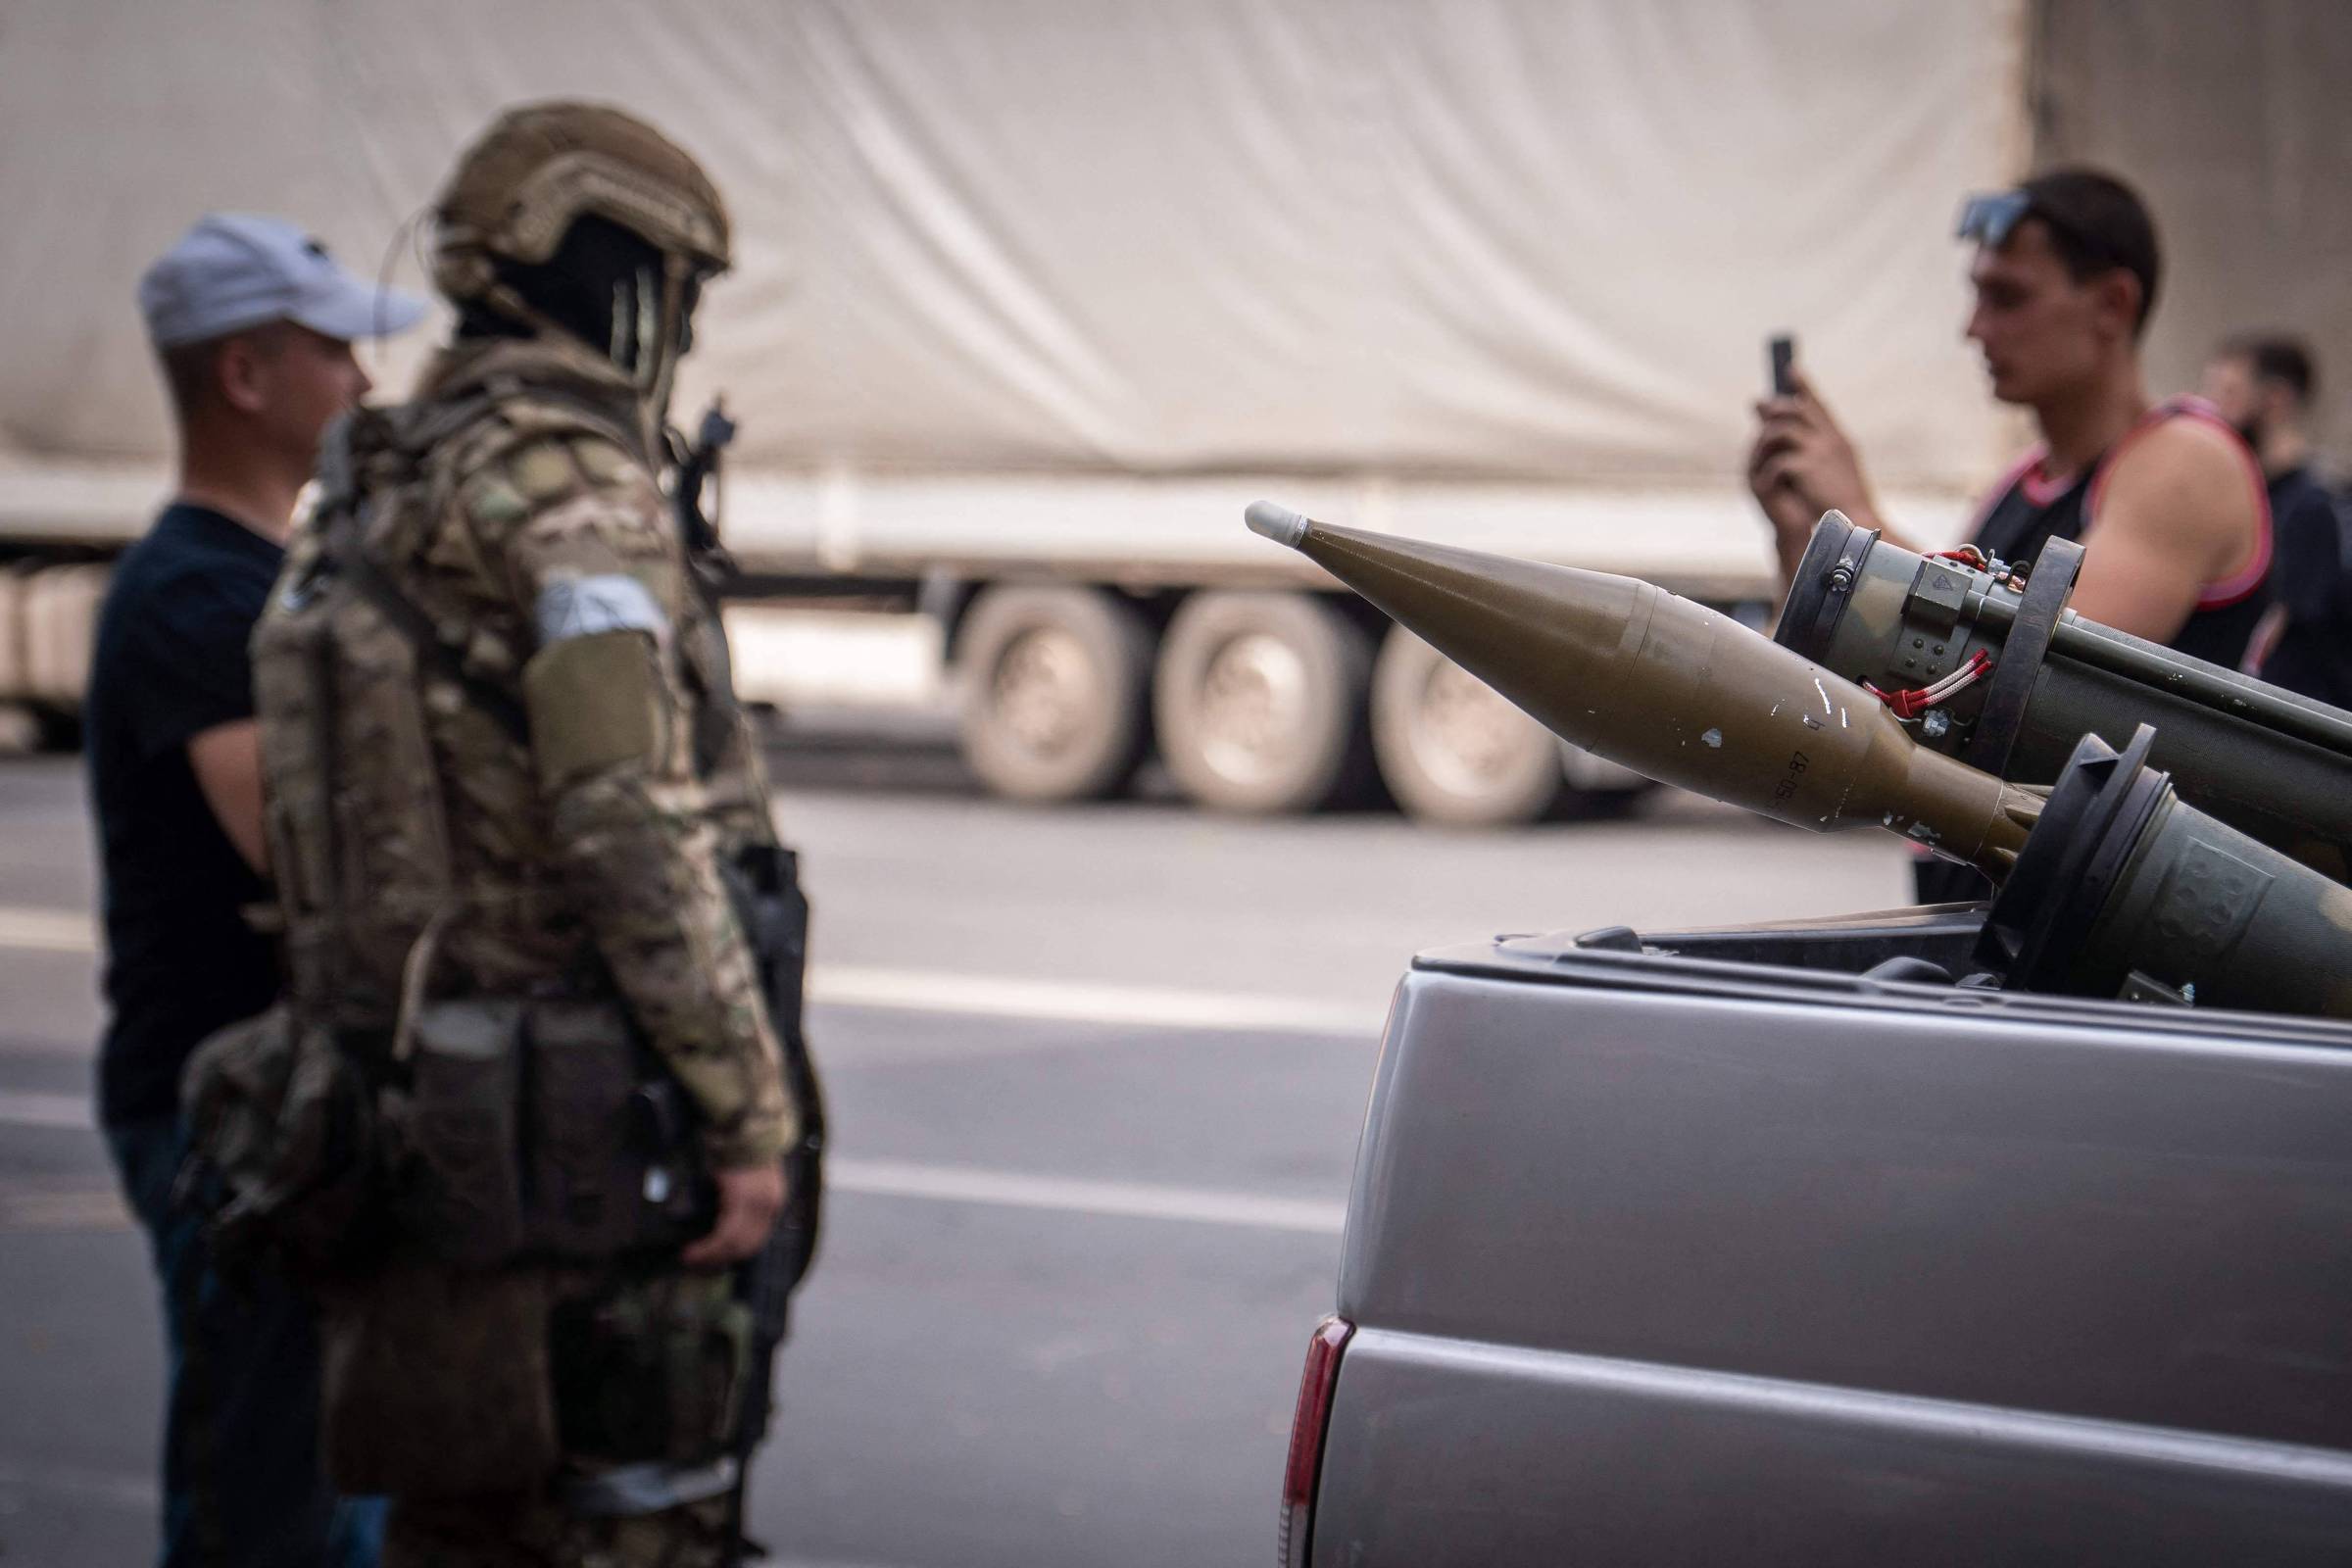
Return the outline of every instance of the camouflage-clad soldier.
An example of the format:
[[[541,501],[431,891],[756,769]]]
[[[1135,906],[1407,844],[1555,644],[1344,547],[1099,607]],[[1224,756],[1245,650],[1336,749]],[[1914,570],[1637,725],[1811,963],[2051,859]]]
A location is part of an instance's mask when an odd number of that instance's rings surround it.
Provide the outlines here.
[[[609,107],[552,103],[510,112],[464,155],[437,207],[435,276],[460,313],[457,333],[406,407],[357,418],[327,458],[318,518],[296,541],[256,645],[265,755],[299,1028],[328,1033],[378,1088],[380,1164],[394,1173],[390,1242],[331,1291],[326,1339],[328,1464],[339,1476],[394,1496],[386,1558],[393,1564],[731,1562],[749,1330],[728,1270],[768,1247],[787,1204],[787,1161],[818,1115],[805,1055],[784,1050],[736,885],[747,856],[775,846],[758,756],[730,691],[722,635],[661,488],[665,406],[702,282],[728,265],[727,217],[704,171],[652,128]]]

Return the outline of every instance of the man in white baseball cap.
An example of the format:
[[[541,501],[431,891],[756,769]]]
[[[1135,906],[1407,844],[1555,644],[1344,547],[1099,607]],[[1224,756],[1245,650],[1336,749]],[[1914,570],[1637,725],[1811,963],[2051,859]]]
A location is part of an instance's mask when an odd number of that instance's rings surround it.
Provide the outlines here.
[[[345,343],[402,332],[421,319],[425,307],[421,298],[374,286],[338,266],[318,241],[285,220],[256,215],[217,214],[205,216],[142,276],[138,294],[152,342],[164,351],[285,319]]]
[[[162,1287],[169,1354],[161,1561],[366,1567],[377,1559],[381,1506],[335,1497],[322,1479],[317,1439],[318,1350],[310,1309],[286,1284],[263,1278],[228,1289],[210,1273],[193,1220],[170,1201],[186,1145],[176,1088],[181,1066],[197,1042],[273,1002],[280,974],[271,946],[242,915],[268,898],[259,752],[247,643],[278,572],[298,497],[311,475],[323,428],[370,390],[351,345],[414,327],[426,310],[421,299],[376,287],[341,268],[301,227],[274,218],[220,214],[204,218],[144,273],[137,296],[171,394],[180,443],[175,496],[117,566],[101,612],[84,717],[89,781],[100,841],[105,911],[108,1022],[99,1061],[100,1116],[129,1202],[147,1232]]]

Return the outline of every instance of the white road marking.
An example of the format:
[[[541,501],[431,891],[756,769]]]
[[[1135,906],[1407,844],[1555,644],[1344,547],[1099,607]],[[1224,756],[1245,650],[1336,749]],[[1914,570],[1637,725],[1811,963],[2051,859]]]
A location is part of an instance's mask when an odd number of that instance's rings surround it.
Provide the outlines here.
[[[65,953],[95,953],[97,945],[94,917],[84,912],[19,906],[0,906],[0,948],[27,951]]]
[[[1383,1018],[1373,1007],[1296,997],[1020,978],[931,970],[822,964],[811,968],[807,990],[813,1004],[1032,1019],[1130,1027],[1367,1036],[1378,1034]],[[83,913],[24,906],[0,906],[0,950],[69,953],[95,953],[97,936],[91,918]]]
[[[1342,1231],[1344,1203],[1208,1188],[1047,1175],[965,1166],[834,1156],[827,1161],[825,1177],[828,1190],[876,1197],[1330,1235]],[[129,1221],[112,1189],[0,1192],[0,1229],[118,1229]],[[0,1126],[93,1129],[96,1122],[89,1102],[80,1097],[0,1091]]]
[[[835,1157],[826,1164],[826,1188],[876,1196],[1028,1208],[1127,1218],[1148,1218],[1331,1235],[1341,1232],[1346,1209],[1343,1203],[1172,1185],[1046,1176],[999,1170]]]
[[[935,971],[819,964],[810,971],[808,993],[812,1004],[1145,1027],[1374,1036],[1382,1026],[1382,1014],[1364,1007],[1301,998],[1018,978]]]
[[[50,1129],[95,1129],[95,1118],[91,1103],[86,1096],[28,1092],[0,1092],[0,1124]]]
[[[37,1231],[113,1231],[130,1228],[131,1218],[122,1195],[114,1189],[0,1191],[0,1233]]]
[[[84,1498],[132,1511],[152,1511],[161,1504],[160,1488],[154,1478],[57,1466],[25,1466],[0,1460],[0,1492],[34,1492]]]

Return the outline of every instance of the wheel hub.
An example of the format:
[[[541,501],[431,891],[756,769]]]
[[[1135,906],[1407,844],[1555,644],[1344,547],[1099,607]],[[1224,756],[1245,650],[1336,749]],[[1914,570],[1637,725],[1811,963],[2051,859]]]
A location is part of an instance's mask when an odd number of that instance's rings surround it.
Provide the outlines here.
[[[1081,737],[1085,716],[1098,694],[1099,677],[1078,639],[1056,628],[1041,628],[1020,633],[1007,644],[991,681],[990,701],[1007,731],[1022,747],[1038,755],[1057,755]]]
[[[1211,658],[1202,676],[1200,707],[1202,759],[1221,775],[1238,782],[1257,782],[1277,772],[1293,748],[1290,743],[1303,725],[1309,710],[1310,673],[1298,653],[1280,639],[1263,633],[1246,633],[1223,642]]]
[[[1434,665],[1421,693],[1419,721],[1413,728],[1420,762],[1434,782],[1457,794],[1484,794],[1522,762],[1537,727],[1521,710],[1459,666],[1442,662]]]

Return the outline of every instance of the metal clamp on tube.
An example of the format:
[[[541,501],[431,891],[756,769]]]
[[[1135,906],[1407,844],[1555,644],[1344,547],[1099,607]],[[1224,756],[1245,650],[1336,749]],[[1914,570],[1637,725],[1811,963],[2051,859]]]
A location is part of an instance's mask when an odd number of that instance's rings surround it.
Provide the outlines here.
[[[1782,627],[1798,629],[1795,636],[1776,630],[1776,640],[1809,658],[1808,648],[1832,646],[1840,619],[1880,534],[1854,524],[1840,512],[1833,510],[1821,518],[1794,574],[1782,613]]]
[[[2019,736],[2036,682],[2081,568],[2082,548],[2070,540],[2050,539],[2036,560],[1985,691],[1969,754],[1973,764],[2003,776]]]

